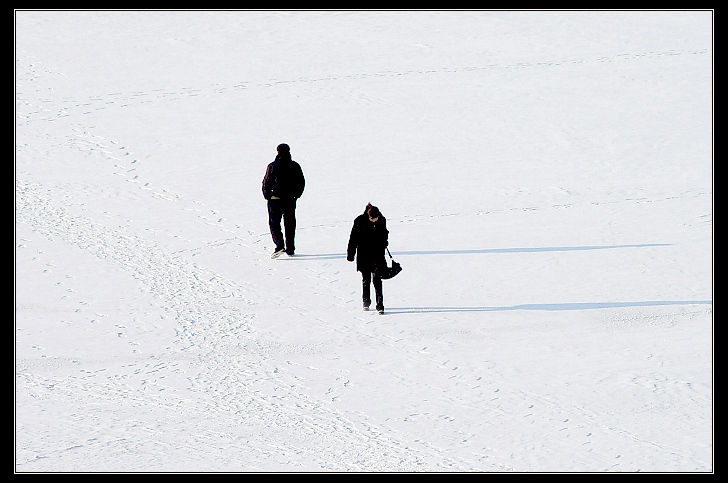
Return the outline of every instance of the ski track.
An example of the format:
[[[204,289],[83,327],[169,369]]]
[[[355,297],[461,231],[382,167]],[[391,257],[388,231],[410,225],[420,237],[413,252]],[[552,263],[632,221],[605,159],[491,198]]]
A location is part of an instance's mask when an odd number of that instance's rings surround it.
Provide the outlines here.
[[[229,236],[197,248],[168,252],[157,243],[73,214],[63,207],[55,188],[16,178],[16,221],[47,237],[62,240],[121,268],[145,285],[164,311],[172,314],[179,328],[172,348],[145,361],[130,362],[111,375],[102,369],[54,379],[33,372],[33,364],[20,362],[16,376],[16,388],[38,399],[77,401],[81,405],[120,405],[118,421],[73,420],[67,423],[88,427],[88,434],[99,433],[85,441],[45,442],[55,449],[44,452],[19,439],[16,462],[18,469],[32,469],[45,459],[84,447],[100,455],[99,470],[116,456],[132,468],[150,468],[164,452],[190,452],[190,468],[204,468],[208,457],[216,459],[212,469],[240,470],[233,455],[246,455],[249,461],[259,461],[261,468],[346,471],[432,471],[513,470],[501,459],[489,457],[490,448],[470,451],[471,459],[449,457],[444,450],[422,440],[406,441],[396,430],[371,424],[365,414],[343,415],[324,400],[308,395],[295,361],[282,362],[279,357],[323,348],[283,346],[256,338],[252,326],[258,303],[268,302],[311,321],[341,337],[355,337],[364,344],[385,345],[403,360],[420,362],[429,349],[403,344],[397,335],[370,329],[371,318],[349,315],[351,322],[332,321],[252,284],[239,284],[185,259],[235,242],[251,248],[258,258],[267,256],[256,244],[265,234],[243,237],[222,218],[198,215],[204,222]],[[82,99],[66,97],[60,104],[42,98],[43,88],[23,94],[24,85],[36,85],[43,76],[63,74],[24,59],[17,59],[16,70],[23,64],[24,73],[17,76],[16,117],[19,131],[37,122],[56,122],[102,110],[209,95],[222,95],[290,83],[336,81],[336,76],[210,86],[97,95]],[[583,445],[591,445],[599,431],[621,434],[633,443],[638,438],[619,428],[602,428],[593,412],[529,393],[504,395],[498,387],[489,387],[493,420],[513,415],[513,409],[527,399],[535,403],[521,409],[523,419],[541,415],[560,432],[583,435]],[[93,134],[93,128],[76,128],[59,142],[85,156],[99,155],[113,172],[156,198],[175,203],[178,211],[200,212],[201,203],[153,186],[138,175],[135,168],[144,161],[123,142],[108,140]],[[703,51],[683,52],[672,51],[532,63],[361,74],[344,79],[410,75],[456,74],[487,69],[526,69],[592,62],[615,62],[707,53]],[[311,292],[348,313],[355,297],[324,264],[298,274],[312,283]],[[409,214],[396,221],[404,223],[427,217],[487,215],[501,212],[572,208],[575,204],[557,204],[546,207],[518,206],[474,213]],[[479,389],[485,383],[476,374],[464,379],[461,368],[446,361],[430,359],[440,376]],[[192,430],[178,429],[172,424],[144,420],[133,408],[157,408]],[[707,194],[686,192],[657,199],[635,198],[586,202],[592,204],[660,202]],[[401,376],[401,386],[440,394],[438,378],[427,384]],[[174,448],[144,437],[157,431],[180,431]],[[225,423],[262,428],[247,440],[226,429]],[[447,413],[437,415],[414,412],[407,417],[413,422],[423,417],[453,424]],[[186,378],[190,394],[179,395],[167,380]],[[340,377],[341,387],[331,387],[328,394],[334,401],[350,382],[345,376]],[[462,407],[477,406],[482,390],[470,401],[462,399],[449,401]],[[620,465],[618,452],[614,461],[602,460],[605,471]],[[337,220],[324,226],[340,228],[348,226],[351,220]],[[680,459],[689,457],[669,448],[657,448]],[[270,429],[283,435],[279,439],[254,440],[271,434]],[[21,157],[28,145],[17,145],[16,154]],[[325,225],[299,226],[299,230],[315,229]],[[523,445],[539,445],[531,441],[523,441]],[[136,457],[122,460],[130,452]],[[279,265],[282,274],[288,267]]]
[[[554,68],[567,65],[652,60],[687,55],[707,55],[708,49],[686,51],[672,50],[662,52],[624,53],[592,58],[576,58],[535,62],[522,62],[507,64],[493,64],[465,67],[445,67],[430,69],[352,74],[353,75],[328,76],[317,78],[303,77],[295,79],[275,79],[264,82],[242,81],[227,85],[214,84],[205,86],[189,86],[172,89],[159,88],[146,91],[101,93],[81,99],[68,96],[58,105],[50,98],[36,97],[46,89],[36,85],[43,76],[65,76],[54,68],[41,66],[41,63],[32,59],[16,58],[16,122],[18,126],[26,125],[38,120],[51,122],[69,116],[90,114],[96,111],[114,108],[124,108],[134,105],[161,102],[172,102],[194,97],[216,95],[227,95],[257,89],[274,87],[288,84],[330,82],[344,80],[442,74],[458,74],[476,72],[487,70],[516,70],[540,68]],[[23,90],[29,87],[30,91],[24,94]]]
[[[563,59],[559,61],[523,62],[504,65],[494,64],[473,67],[445,68],[396,72],[363,73],[354,75],[272,80],[267,82],[241,82],[225,86],[217,84],[199,87],[182,87],[171,90],[162,88],[128,93],[117,92],[93,95],[83,99],[64,97],[59,107],[52,99],[37,98],[47,89],[41,86],[45,77],[65,75],[52,68],[42,68],[37,61],[20,58],[16,59],[16,126],[20,128],[38,122],[54,122],[60,120],[81,119],[94,111],[173,101],[203,96],[222,96],[239,95],[244,91],[267,88],[294,83],[312,83],[325,81],[350,80],[354,78],[387,77],[444,74],[459,74],[477,71],[546,68],[577,64],[652,61],[686,55],[707,55],[708,49],[686,51],[671,50],[662,52],[625,53],[588,59]],[[103,159],[114,162],[114,174],[125,178],[129,183],[138,183],[140,189],[148,190],[156,197],[170,201],[180,201],[185,203],[185,210],[200,212],[202,203],[194,200],[186,200],[180,195],[155,186],[149,181],[145,181],[138,172],[138,168],[144,164],[144,156],[136,155],[128,144],[117,140],[108,140],[94,133],[94,127],[78,123],[64,139],[56,141],[87,155],[98,155]],[[466,213],[411,213],[391,222],[410,222],[426,218],[491,215],[512,212],[548,209],[570,209],[586,204],[597,206],[604,205],[663,202],[710,195],[703,191],[691,190],[658,198],[638,197],[590,200],[579,203],[559,203],[548,206],[518,205]],[[334,220],[325,225],[299,226],[299,229],[318,228],[322,226],[340,228],[347,226],[351,220]],[[199,215],[212,225],[221,226],[222,217],[217,219]],[[29,145],[20,143],[16,148],[16,153],[22,155]],[[712,224],[712,215],[705,214],[702,223]],[[234,229],[228,229],[228,233],[235,233]],[[26,95],[22,92],[31,86]]]

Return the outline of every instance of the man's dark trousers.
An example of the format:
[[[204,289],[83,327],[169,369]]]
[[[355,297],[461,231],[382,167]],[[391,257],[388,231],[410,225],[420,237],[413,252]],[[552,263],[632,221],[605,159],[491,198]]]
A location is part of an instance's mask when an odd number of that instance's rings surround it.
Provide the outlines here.
[[[269,226],[273,241],[276,247],[276,251],[285,250],[289,254],[293,254],[295,249],[295,240],[296,220],[295,216],[296,204],[296,198],[289,199],[272,199],[268,200],[268,204]],[[281,228],[281,218],[283,218],[285,233],[285,240]]]

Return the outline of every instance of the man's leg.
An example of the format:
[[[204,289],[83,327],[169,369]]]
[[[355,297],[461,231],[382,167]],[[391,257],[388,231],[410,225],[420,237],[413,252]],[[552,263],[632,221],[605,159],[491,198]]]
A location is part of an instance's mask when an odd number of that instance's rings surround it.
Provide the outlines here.
[[[269,200],[268,203],[269,227],[273,242],[275,245],[275,251],[277,252],[284,249],[285,245],[281,228],[281,218],[283,214],[280,205],[280,200]]]
[[[288,255],[293,255],[295,251],[295,242],[296,220],[295,212],[296,208],[296,199],[291,201],[286,201],[283,213],[283,217],[285,230],[285,248]]]

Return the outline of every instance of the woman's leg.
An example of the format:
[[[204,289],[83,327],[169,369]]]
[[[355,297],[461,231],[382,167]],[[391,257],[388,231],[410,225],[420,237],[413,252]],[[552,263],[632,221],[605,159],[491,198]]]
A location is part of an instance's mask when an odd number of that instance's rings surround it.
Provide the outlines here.
[[[380,276],[375,273],[373,278],[373,282],[375,290],[376,302],[376,308],[379,312],[384,310],[383,299],[383,289],[382,280]]]
[[[370,291],[371,277],[371,273],[367,271],[362,272],[362,296],[363,306],[366,311],[371,304]]]

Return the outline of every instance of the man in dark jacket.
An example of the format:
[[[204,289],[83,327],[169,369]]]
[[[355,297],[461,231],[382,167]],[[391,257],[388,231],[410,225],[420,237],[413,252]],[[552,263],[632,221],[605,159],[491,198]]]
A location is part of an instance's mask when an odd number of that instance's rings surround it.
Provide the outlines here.
[[[384,254],[388,243],[388,231],[386,225],[386,219],[379,211],[377,207],[368,204],[364,213],[358,216],[354,221],[347,249],[347,260],[353,262],[356,254],[357,270],[362,273],[363,299],[363,310],[368,310],[371,303],[370,292],[370,285],[373,281],[376,298],[376,308],[379,314],[383,314],[384,308],[383,301],[382,280],[378,271],[387,266]]]
[[[301,197],[305,186],[305,180],[300,165],[291,158],[290,149],[287,144],[280,144],[277,148],[277,155],[274,161],[268,165],[262,184],[263,195],[268,204],[269,226],[275,249],[272,258],[277,258],[285,251],[289,256],[293,256],[295,249],[295,235],[296,223],[295,212],[297,199]],[[281,218],[283,218],[285,230],[285,239],[281,229]]]

